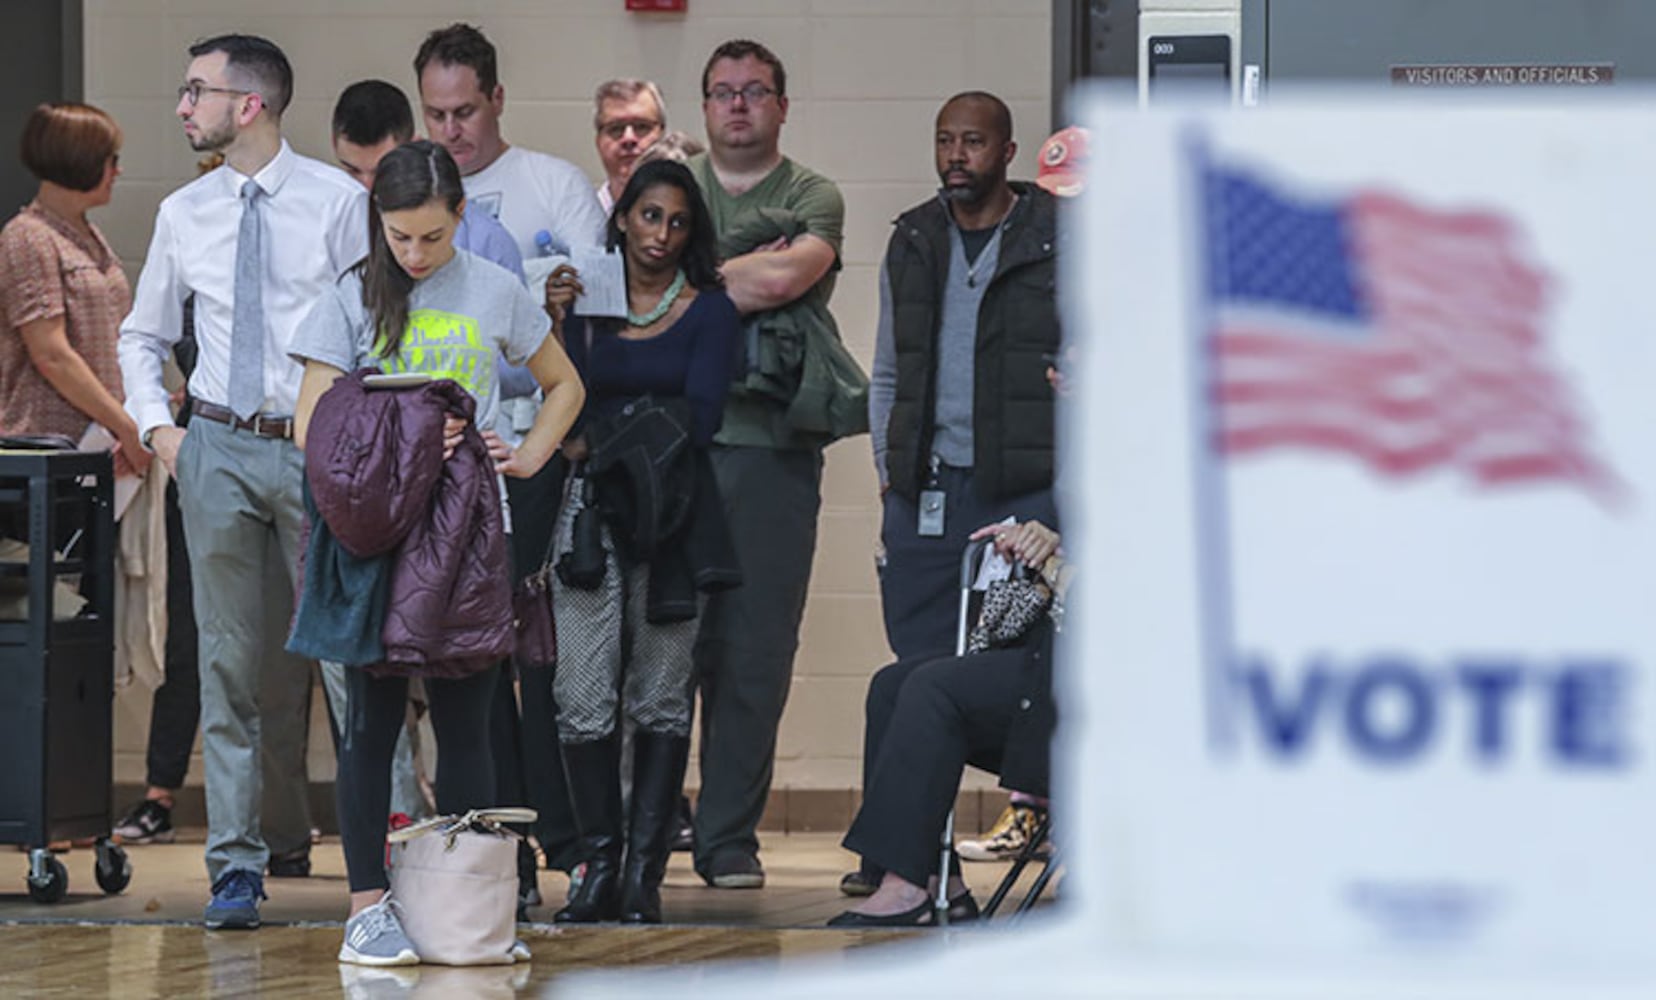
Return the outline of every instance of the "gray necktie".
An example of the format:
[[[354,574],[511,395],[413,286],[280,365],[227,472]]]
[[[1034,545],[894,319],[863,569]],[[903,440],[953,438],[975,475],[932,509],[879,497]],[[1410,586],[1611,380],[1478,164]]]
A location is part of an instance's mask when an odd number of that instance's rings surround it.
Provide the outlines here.
[[[244,202],[237,243],[234,286],[234,305],[230,354],[229,391],[228,405],[239,418],[249,419],[258,411],[264,399],[264,349],[265,333],[261,278],[264,271],[262,247],[262,226],[259,209],[262,190],[254,180],[248,179],[239,192]]]

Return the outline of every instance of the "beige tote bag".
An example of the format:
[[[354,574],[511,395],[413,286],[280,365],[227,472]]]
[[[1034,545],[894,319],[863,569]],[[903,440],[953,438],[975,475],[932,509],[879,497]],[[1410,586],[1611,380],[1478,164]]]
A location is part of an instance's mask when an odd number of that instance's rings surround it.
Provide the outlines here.
[[[501,965],[527,960],[529,952],[515,937],[518,888],[517,857],[519,835],[502,824],[534,822],[537,812],[524,808],[497,808],[472,811],[460,816],[435,817],[391,832],[387,838],[392,842],[391,894],[397,901],[403,928],[423,962],[447,965]]]

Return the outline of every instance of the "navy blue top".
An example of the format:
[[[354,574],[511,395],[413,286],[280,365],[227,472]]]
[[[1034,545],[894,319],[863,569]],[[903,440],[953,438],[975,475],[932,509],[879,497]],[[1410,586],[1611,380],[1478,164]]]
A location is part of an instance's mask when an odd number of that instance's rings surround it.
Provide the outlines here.
[[[616,412],[628,401],[647,393],[660,398],[685,397],[692,408],[692,440],[697,446],[707,446],[719,428],[732,375],[733,356],[739,337],[739,314],[723,289],[702,289],[680,318],[666,329],[646,339],[621,338],[610,325],[573,325],[566,335],[566,350],[579,373],[588,392],[580,423]],[[592,330],[589,352],[587,330]]]

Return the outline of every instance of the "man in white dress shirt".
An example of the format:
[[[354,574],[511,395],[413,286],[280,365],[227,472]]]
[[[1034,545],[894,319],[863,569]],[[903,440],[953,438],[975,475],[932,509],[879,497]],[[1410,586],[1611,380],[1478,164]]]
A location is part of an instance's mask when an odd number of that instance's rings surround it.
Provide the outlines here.
[[[214,888],[203,918],[208,929],[257,928],[268,849],[261,828],[261,673],[303,665],[282,653],[285,635],[263,628],[267,559],[281,558],[291,580],[298,566],[303,460],[292,439],[291,422],[302,370],[288,358],[288,340],[320,294],[367,251],[366,195],[343,172],[295,153],[281,136],[281,116],[292,95],[292,69],[279,47],[259,37],[226,34],[195,44],[176,111],[194,150],[223,152],[227,163],[168,196],[161,204],[131,313],[122,325],[119,350],[128,408],[149,446],[177,478],[189,547],[201,646],[202,729],[209,830],[205,857]],[[162,362],[180,335],[183,303],[192,293],[199,359],[188,386],[195,406],[188,432],[174,424],[162,380]]]

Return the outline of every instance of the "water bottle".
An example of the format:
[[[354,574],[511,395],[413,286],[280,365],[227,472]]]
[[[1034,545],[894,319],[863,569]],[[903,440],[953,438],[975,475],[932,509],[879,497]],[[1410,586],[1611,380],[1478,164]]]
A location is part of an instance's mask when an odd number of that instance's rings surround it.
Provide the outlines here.
[[[569,247],[556,239],[550,231],[543,229],[536,232],[534,236],[534,241],[538,254],[543,257],[558,256],[568,257],[570,253]]]
[[[538,291],[543,288],[549,276],[559,265],[569,262],[569,247],[547,230],[543,229],[534,233],[535,256],[523,261],[526,282],[529,288]]]

